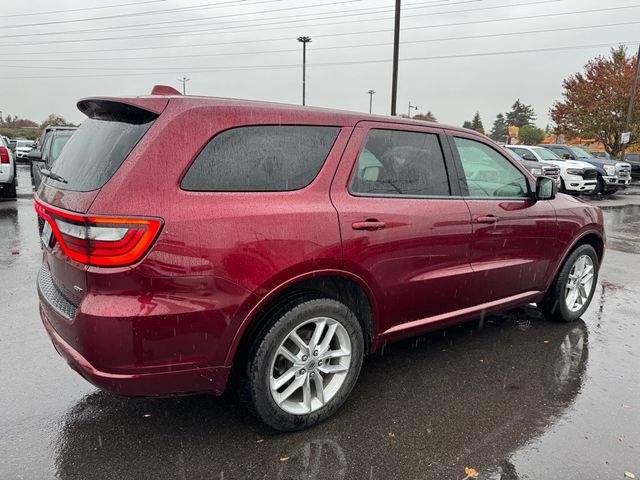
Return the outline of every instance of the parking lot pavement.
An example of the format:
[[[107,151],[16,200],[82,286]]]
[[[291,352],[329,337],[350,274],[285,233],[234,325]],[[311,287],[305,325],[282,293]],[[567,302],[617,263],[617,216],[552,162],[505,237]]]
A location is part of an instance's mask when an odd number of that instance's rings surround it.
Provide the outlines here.
[[[293,434],[279,434],[252,420],[231,392],[220,398],[201,396],[149,399],[122,398],[98,391],[69,369],[54,351],[39,321],[35,288],[40,252],[33,202],[26,196],[15,201],[0,202],[0,380],[0,478],[119,479],[123,478],[292,479],[370,479],[415,478],[462,479],[466,465],[475,468],[484,479],[585,479],[624,478],[625,470],[640,476],[640,349],[640,276],[640,209],[632,195],[617,196],[612,202],[628,196],[627,203],[604,210],[609,244],[593,304],[582,319],[572,324],[549,323],[532,307],[485,319],[481,328],[477,322],[388,346],[384,351],[366,359],[358,385],[341,411],[317,428]]]

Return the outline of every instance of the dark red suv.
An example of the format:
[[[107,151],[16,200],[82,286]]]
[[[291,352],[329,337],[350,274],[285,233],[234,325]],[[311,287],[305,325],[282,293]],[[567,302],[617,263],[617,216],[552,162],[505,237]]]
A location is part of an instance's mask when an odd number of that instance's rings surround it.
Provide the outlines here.
[[[565,321],[577,319],[590,304],[604,250],[602,211],[572,197],[556,194],[554,181],[541,176],[537,181],[490,140],[474,132],[420,121],[267,103],[161,94],[134,98],[92,98],[79,101],[78,107],[87,117],[45,176],[34,203],[43,220],[43,264],[38,277],[41,318],[58,352],[86,379],[103,389],[126,395],[157,395],[205,392],[221,395],[232,373],[247,404],[262,421],[279,430],[301,429],[327,418],[344,402],[356,382],[364,355],[390,342],[535,301],[549,317]]]

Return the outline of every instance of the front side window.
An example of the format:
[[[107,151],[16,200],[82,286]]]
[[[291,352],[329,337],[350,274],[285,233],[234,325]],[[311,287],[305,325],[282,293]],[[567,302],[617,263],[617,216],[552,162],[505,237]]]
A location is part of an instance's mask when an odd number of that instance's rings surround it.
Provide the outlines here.
[[[290,191],[304,188],[316,177],[329,153],[341,128],[337,127],[299,125],[295,126],[279,125],[233,127],[217,135],[208,143],[195,160],[185,175],[181,183],[181,188],[190,191],[242,191],[249,192],[272,191]]]
[[[530,196],[528,182],[524,174],[495,150],[484,143],[464,138],[455,137],[454,140],[463,168],[468,190],[467,196],[482,198],[525,198]]]
[[[56,160],[61,153],[62,149],[69,139],[69,136],[57,136],[52,140],[51,155],[50,161],[52,162]]]
[[[372,129],[368,134],[364,147],[361,151],[351,183],[350,192],[354,194],[367,195],[417,196],[450,196],[450,191],[444,158],[437,134],[390,130]]]

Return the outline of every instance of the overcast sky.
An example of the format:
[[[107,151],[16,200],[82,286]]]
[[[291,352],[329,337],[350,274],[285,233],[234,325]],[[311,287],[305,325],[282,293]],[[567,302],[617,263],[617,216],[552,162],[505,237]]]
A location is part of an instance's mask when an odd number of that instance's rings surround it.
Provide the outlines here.
[[[0,111],[9,114],[40,121],[53,112],[77,123],[83,119],[74,104],[81,97],[148,94],[154,84],[166,84],[181,88],[177,78],[187,76],[186,93],[296,103],[301,101],[301,45],[295,39],[302,34],[313,38],[307,49],[307,105],[368,112],[368,89],[374,89],[373,113],[389,114],[390,104],[394,0],[56,0],[3,0],[0,17]],[[516,98],[535,107],[540,128],[548,122],[548,108],[561,96],[561,81],[598,54],[607,54],[613,45],[640,41],[640,2],[622,0],[403,0],[400,48],[398,113],[406,113],[409,101],[420,108],[416,112],[432,110],[440,122],[460,125],[478,110],[488,131],[497,113],[507,111]]]

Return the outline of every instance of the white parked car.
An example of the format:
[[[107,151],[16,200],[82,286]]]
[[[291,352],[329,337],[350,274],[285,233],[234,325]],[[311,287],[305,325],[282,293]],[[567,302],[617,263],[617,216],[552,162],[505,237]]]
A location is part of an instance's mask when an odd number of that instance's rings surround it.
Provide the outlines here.
[[[550,150],[542,147],[521,145],[507,145],[506,147],[514,152],[525,160],[550,163],[556,165],[560,168],[560,179],[561,177],[560,191],[567,193],[583,193],[588,194],[593,192],[597,184],[597,169],[592,165],[586,162],[575,160],[562,159]]]
[[[22,160],[22,159],[26,160],[28,152],[32,150],[34,142],[31,140],[26,140],[20,139],[16,141],[15,154],[18,160]]]
[[[0,136],[0,197],[7,198],[16,198],[16,173],[15,160],[12,152],[2,136]]]

